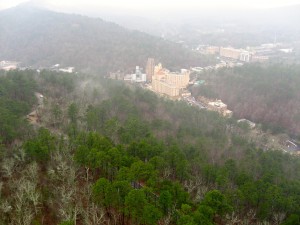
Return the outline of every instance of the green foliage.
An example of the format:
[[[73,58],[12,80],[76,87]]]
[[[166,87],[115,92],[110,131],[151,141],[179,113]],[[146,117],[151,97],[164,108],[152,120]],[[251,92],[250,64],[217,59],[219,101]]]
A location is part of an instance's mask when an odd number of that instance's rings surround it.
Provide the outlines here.
[[[108,161],[108,153],[109,149],[113,146],[110,140],[96,133],[90,132],[92,133],[83,134],[79,135],[77,139],[78,146],[75,152],[74,156],[74,160],[79,164],[87,167],[94,168],[101,168],[105,169],[107,165]]]
[[[26,155],[31,159],[34,160],[41,162],[45,162],[45,161],[49,160],[50,155],[51,151],[54,151],[55,149],[56,138],[46,129],[45,128],[41,128],[38,132],[37,136],[34,138],[25,142],[23,146],[25,150]]]
[[[109,95],[101,102],[87,99],[87,104],[77,100],[72,103],[64,103],[63,108],[69,107],[69,112],[62,111],[62,118],[70,118],[64,123],[75,124],[77,130],[67,139],[54,137],[48,130],[42,129],[38,131],[37,135],[24,142],[23,146],[28,160],[23,161],[22,149],[12,147],[7,151],[8,145],[2,145],[1,158],[1,173],[10,173],[24,164],[24,169],[30,160],[41,161],[37,189],[41,188],[43,204],[39,205],[42,210],[49,209],[57,214],[55,207],[48,207],[50,201],[59,201],[56,192],[56,186],[64,186],[67,190],[76,189],[72,198],[79,202],[80,210],[96,210],[100,213],[105,213],[105,218],[111,222],[114,217],[117,224],[158,224],[170,219],[170,224],[182,224],[189,225],[202,224],[209,225],[215,222],[224,224],[228,223],[227,213],[234,212],[241,220],[250,211],[255,210],[257,222],[272,221],[274,214],[286,214],[286,222],[293,223],[298,218],[290,215],[300,215],[300,187],[300,163],[299,158],[277,151],[264,151],[256,148],[253,143],[249,143],[239,134],[230,134],[236,125],[232,120],[227,120],[216,114],[189,107],[185,103],[158,99],[144,90],[126,86],[106,80],[102,90]],[[3,196],[12,193],[14,186],[7,182],[14,182],[17,176],[23,177],[23,172],[17,172],[13,179],[1,178],[0,183],[4,181]],[[79,118],[78,109],[86,106],[86,114]],[[56,179],[62,174],[71,175],[65,181]],[[9,117],[10,109],[2,107],[5,116]],[[17,164],[5,159],[11,155]],[[38,78],[39,82],[46,82],[47,78]],[[53,105],[45,106],[51,111]],[[14,115],[20,116],[18,109]],[[52,83],[53,87],[62,85]],[[88,106],[92,102],[97,102],[97,104]],[[67,99],[73,99],[66,93]],[[55,187],[48,188],[49,183]],[[6,215],[2,221],[7,222]],[[26,169],[25,174],[31,171]],[[32,178],[26,175],[26,179]],[[4,214],[0,211],[0,217]],[[88,215],[81,213],[83,217]]]
[[[138,223],[142,221],[144,214],[144,207],[145,207],[147,203],[146,196],[143,190],[141,189],[139,190],[131,190],[128,194],[125,199],[125,213],[131,217],[132,219]]]
[[[99,178],[96,182],[92,187],[93,199],[98,205],[106,207],[115,207],[120,210],[122,210],[125,206],[125,199],[128,194],[131,190],[132,189],[129,183],[125,181],[115,181],[111,183],[107,179],[103,178]]]
[[[206,194],[201,204],[202,205],[210,207],[213,211],[214,214],[223,215],[228,212],[233,211],[232,206],[230,206],[226,198],[221,192],[217,190],[214,190],[207,193]]]
[[[170,192],[168,191],[162,191],[160,194],[159,199],[159,203],[162,210],[165,216],[168,213],[172,206],[172,196]]]
[[[60,225],[74,225],[74,222],[72,221],[64,221],[60,223],[58,224]]]
[[[16,138],[22,138],[23,135],[26,134],[26,129],[30,129],[29,128],[25,120],[23,119],[26,114],[29,113],[32,106],[36,101],[34,93],[36,89],[36,83],[34,79],[34,71],[15,71],[17,70],[8,72],[5,76],[0,76],[0,135],[4,143],[8,143],[12,142]]]
[[[174,204],[176,208],[180,208],[182,204],[190,203],[189,202],[189,194],[184,190],[182,185],[178,182],[171,182],[167,180],[165,180],[161,182],[161,191],[166,191],[170,193],[172,197],[172,204]]]
[[[181,207],[181,211],[185,214],[189,214],[190,213],[192,209],[190,205],[186,204],[182,204]]]
[[[137,137],[146,138],[144,137],[149,137],[149,129],[146,123],[145,123],[141,121],[137,118],[129,118],[125,123],[123,129],[120,130],[121,136],[121,140],[125,143],[129,143],[135,140],[136,140]]]
[[[114,181],[112,184],[113,187],[116,191],[117,204],[122,210],[125,204],[125,198],[131,190],[132,189],[129,183],[130,182],[124,181]]]
[[[58,104],[54,104],[56,105],[53,105],[52,109],[51,109],[53,117],[54,117],[54,121],[55,123],[60,122],[60,121],[62,117],[62,111],[59,105]]]
[[[198,223],[194,222],[194,218],[192,216],[188,215],[184,215],[180,217],[177,223],[177,225],[195,225]]]
[[[92,169],[92,173],[104,177],[110,184],[111,193],[119,197],[113,198],[112,205],[102,205],[109,208],[114,207],[127,215],[135,223],[156,223],[147,218],[145,211],[156,211],[155,207],[161,212],[162,218],[171,213],[172,222],[180,224],[213,224],[215,219],[224,221],[225,215],[233,210],[240,215],[252,209],[256,209],[258,218],[262,220],[270,220],[272,215],[277,212],[296,213],[300,211],[297,205],[298,196],[299,190],[292,184],[300,175],[295,168],[299,168],[299,161],[294,158],[276,151],[270,152],[265,152],[248,143],[243,137],[236,134],[232,135],[227,132],[228,126],[237,126],[234,122],[226,120],[215,113],[200,111],[188,106],[181,102],[158,101],[153,98],[143,94],[143,90],[126,88],[107,80],[106,87],[110,94],[110,98],[95,106],[89,106],[87,111],[86,118],[88,129],[103,133],[112,139],[110,140],[94,132],[79,135],[76,142],[75,159],[79,164]],[[204,187],[214,187],[219,190],[208,190],[197,209],[195,205],[199,203],[194,201],[196,190],[188,193],[184,190],[183,184],[188,186],[199,180]],[[139,193],[140,208],[134,208],[132,191],[142,191],[143,195]],[[122,194],[118,196],[114,182],[123,182]],[[149,113],[148,104],[159,108],[160,115],[155,112]],[[132,216],[128,207],[134,211]],[[131,190],[136,187],[142,190]],[[141,98],[136,94],[140,92]],[[112,140],[118,145],[113,145]],[[153,206],[148,209],[149,204]],[[159,116],[160,120],[155,119]]]
[[[148,204],[144,207],[143,214],[143,220],[145,224],[149,225],[153,225],[157,224],[157,222],[162,216],[162,214],[160,210],[154,206],[150,204]]]
[[[286,219],[284,223],[281,224],[283,225],[299,225],[300,223],[300,219],[299,215],[291,214],[293,215],[291,215]]]
[[[68,114],[70,122],[69,131],[70,136],[71,136],[75,137],[77,133],[77,127],[78,111],[78,106],[74,103],[73,103],[69,105],[68,110]]]
[[[138,162],[135,162],[131,165],[130,169],[133,181],[134,180],[147,181],[147,180],[156,175],[156,173],[152,165],[148,163],[144,163],[140,161],[136,161]]]
[[[194,212],[194,219],[196,223],[196,224],[203,225],[213,225],[213,217],[215,213],[213,209],[210,206],[204,205],[201,204],[198,209]]]
[[[46,70],[42,70],[40,73],[40,77],[43,78],[47,85],[51,84],[51,85],[61,89],[60,91],[64,90],[63,92],[65,91],[70,92],[74,90],[75,86],[75,78],[74,74],[67,74],[62,72],[58,72]],[[54,93],[50,93],[48,94],[52,94]]]
[[[110,182],[106,179],[104,178],[100,178],[93,186],[92,188],[93,192],[93,197],[94,201],[101,205],[107,205],[105,204],[109,201],[108,197],[111,186]]]

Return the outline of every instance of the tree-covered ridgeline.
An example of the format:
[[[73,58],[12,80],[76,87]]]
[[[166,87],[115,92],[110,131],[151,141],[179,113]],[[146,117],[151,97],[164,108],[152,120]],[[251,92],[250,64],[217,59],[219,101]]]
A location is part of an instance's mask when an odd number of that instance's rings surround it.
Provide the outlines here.
[[[151,92],[118,82],[86,76],[79,77],[74,74],[66,74],[44,71],[33,76],[39,91],[42,83],[44,94],[44,111],[41,117],[40,127],[26,136],[22,136],[22,142],[12,146],[5,144],[1,145],[1,171],[0,220],[2,224],[174,224],[182,225],[211,224],[299,224],[300,178],[300,162],[299,158],[277,151],[264,151],[257,148],[255,142],[249,142],[243,132],[234,121],[226,119],[215,113],[200,110],[189,106],[183,102],[175,102],[159,98]],[[24,72],[18,72],[21,76],[28,77]],[[70,81],[71,87],[65,91]]]
[[[10,58],[23,63],[23,65],[39,67],[41,66],[49,68],[58,63],[63,67],[74,66],[77,70],[96,73],[101,71],[101,75],[105,75],[112,71],[122,70],[123,71],[132,72],[137,64],[145,68],[148,56],[154,57],[157,61],[161,62],[169,68],[176,69],[192,66],[203,66],[215,61],[213,57],[204,56],[185,48],[179,44],[156,37],[147,34],[136,30],[128,30],[110,22],[105,21],[99,18],[91,18],[84,16],[56,12],[29,6],[21,6],[6,10],[0,12],[1,41],[0,50],[0,58]]]
[[[227,103],[229,108],[233,111],[235,116],[239,118],[245,118],[263,124],[264,129],[269,129],[276,133],[286,131],[295,136],[299,136],[300,132],[300,118],[299,114],[300,106],[300,94],[299,90],[300,80],[300,66],[296,64],[295,65],[273,64],[265,65],[255,64],[251,64],[240,67],[223,69],[200,75],[201,79],[207,80],[207,85],[193,88],[193,95],[197,97],[200,95],[210,98],[220,98]]]

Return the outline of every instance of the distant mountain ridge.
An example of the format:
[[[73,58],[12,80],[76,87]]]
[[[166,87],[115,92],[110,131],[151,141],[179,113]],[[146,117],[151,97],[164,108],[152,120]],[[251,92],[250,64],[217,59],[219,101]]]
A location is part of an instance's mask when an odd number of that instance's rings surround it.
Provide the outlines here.
[[[142,31],[155,36],[162,36],[166,39],[176,42],[183,42],[190,47],[196,47],[200,44],[223,45],[227,46],[242,47],[258,45],[274,41],[275,35],[279,42],[291,42],[299,40],[300,34],[300,29],[296,22],[300,20],[300,5],[294,5],[292,6],[278,7],[263,9],[238,9],[218,10],[219,9],[201,10],[196,9],[187,12],[173,13],[168,13],[165,18],[155,19],[139,18],[131,15],[123,16],[101,12],[94,12],[94,15],[103,16],[108,20],[130,29]]]
[[[105,73],[115,70],[131,70],[136,65],[144,66],[148,57],[153,57],[165,64],[168,67],[175,69],[206,64],[208,60],[195,53],[190,51],[177,44],[136,31],[131,31],[112,23],[79,15],[59,13],[33,7],[26,5],[0,11],[0,60],[15,60],[24,63],[24,65],[41,66],[50,66],[54,64],[59,63],[64,66],[74,66],[79,69],[86,71],[101,72]]]

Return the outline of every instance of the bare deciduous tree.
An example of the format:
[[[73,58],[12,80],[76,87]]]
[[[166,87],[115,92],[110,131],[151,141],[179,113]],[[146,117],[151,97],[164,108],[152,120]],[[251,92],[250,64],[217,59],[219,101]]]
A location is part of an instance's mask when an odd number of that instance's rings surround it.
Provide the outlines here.
[[[107,223],[107,219],[105,217],[105,210],[102,209],[97,206],[93,203],[91,205],[86,208],[86,209],[81,212],[83,216],[84,220],[84,222],[86,225],[103,224]]]
[[[1,167],[1,171],[5,177],[11,178],[14,172],[15,160],[13,158],[9,158],[5,160],[2,163]]]

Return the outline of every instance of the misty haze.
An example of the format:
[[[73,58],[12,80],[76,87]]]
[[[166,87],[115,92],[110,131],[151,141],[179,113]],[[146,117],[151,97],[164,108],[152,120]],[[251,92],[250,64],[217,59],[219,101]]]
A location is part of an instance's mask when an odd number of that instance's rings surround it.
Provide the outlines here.
[[[120,0],[103,1],[91,0],[1,0],[0,5],[0,224],[7,225],[242,225],[300,225],[300,4],[300,0],[257,0],[247,1],[227,0],[196,1]]]

